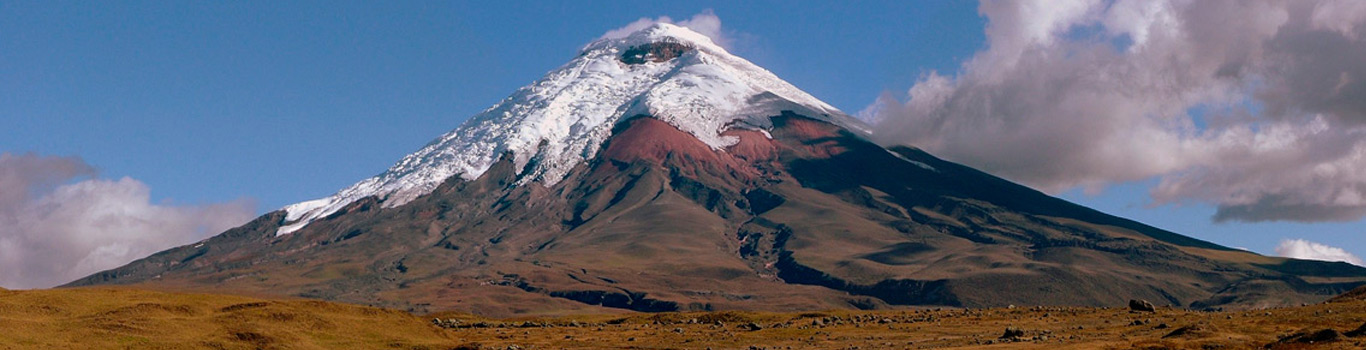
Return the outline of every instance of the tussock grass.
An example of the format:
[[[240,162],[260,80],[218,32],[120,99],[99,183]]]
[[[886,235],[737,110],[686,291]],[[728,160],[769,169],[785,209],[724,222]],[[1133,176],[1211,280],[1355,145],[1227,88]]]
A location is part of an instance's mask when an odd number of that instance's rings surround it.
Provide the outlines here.
[[[448,332],[433,327],[423,319],[404,312],[368,307],[307,300],[265,300],[237,296],[159,292],[120,288],[78,288],[65,289],[0,292],[0,349],[42,348],[47,349],[320,349],[355,348],[442,349],[452,348],[455,343]]]

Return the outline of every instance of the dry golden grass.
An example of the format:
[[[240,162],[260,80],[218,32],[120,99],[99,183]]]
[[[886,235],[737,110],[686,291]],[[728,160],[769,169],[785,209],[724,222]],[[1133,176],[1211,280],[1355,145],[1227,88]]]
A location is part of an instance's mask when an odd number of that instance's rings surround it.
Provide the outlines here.
[[[432,327],[428,322],[404,312],[359,306],[306,300],[265,300],[236,296],[153,292],[143,290],[112,288],[81,288],[31,291],[0,291],[0,349],[326,349],[349,348],[434,349],[451,348],[449,333]]]
[[[268,300],[236,296],[156,292],[131,289],[83,288],[75,289],[0,292],[0,349],[61,348],[102,349],[464,349],[916,349],[939,348],[1037,349],[1244,349],[1358,349],[1366,347],[1366,335],[1342,335],[1330,342],[1279,342],[1286,335],[1329,329],[1349,334],[1366,322],[1366,301],[1349,301],[1282,309],[1215,313],[1165,309],[1152,313],[1137,313],[1121,308],[1021,307],[1017,308],[867,311],[840,311],[793,313],[724,312],[602,315],[496,320],[454,313],[419,316],[392,310],[308,300]],[[1023,331],[1019,337],[1001,339],[1008,326]],[[434,326],[430,319],[457,320],[446,327]]]
[[[1247,349],[1268,347],[1275,349],[1360,349],[1366,346],[1366,336],[1354,338],[1343,336],[1338,341],[1313,343],[1279,342],[1281,338],[1295,333],[1331,329],[1344,334],[1366,323],[1366,302],[1271,310],[1209,313],[1162,309],[1155,313],[1134,313],[1122,308],[1061,308],[1055,307],[970,310],[839,311],[802,313],[717,312],[509,320],[485,320],[456,316],[463,328],[455,329],[458,340],[492,349],[505,349],[511,346],[527,349],[934,349],[961,348],[1021,349]],[[1024,336],[1003,339],[1006,328],[1020,328]]]

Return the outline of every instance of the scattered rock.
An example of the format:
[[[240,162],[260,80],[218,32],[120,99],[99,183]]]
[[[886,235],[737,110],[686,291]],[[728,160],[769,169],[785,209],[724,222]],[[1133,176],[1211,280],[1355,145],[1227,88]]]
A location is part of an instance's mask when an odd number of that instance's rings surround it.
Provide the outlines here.
[[[1131,299],[1129,302],[1129,310],[1137,312],[1155,312],[1156,310],[1155,306],[1151,303],[1145,300],[1137,299]]]
[[[740,329],[750,331],[757,331],[763,329],[763,326],[753,322],[748,322],[750,323],[746,323],[739,326]]]
[[[467,324],[463,324],[460,320],[452,318],[453,319],[446,319],[434,318],[431,323],[437,327],[449,329],[460,328],[468,328],[471,326]]]

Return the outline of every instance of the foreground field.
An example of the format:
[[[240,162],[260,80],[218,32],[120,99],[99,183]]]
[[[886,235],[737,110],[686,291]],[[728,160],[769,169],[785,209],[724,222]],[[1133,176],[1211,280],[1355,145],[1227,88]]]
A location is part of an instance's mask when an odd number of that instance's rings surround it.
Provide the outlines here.
[[[305,300],[270,301],[237,296],[164,293],[129,289],[84,288],[28,291],[0,291],[0,349],[328,349],[351,348],[413,348],[446,349],[453,344],[452,333],[432,327],[430,323],[405,312],[351,305]]]
[[[27,291],[0,291],[0,349],[57,348],[134,349],[321,349],[344,348],[400,349],[803,349],[922,349],[926,348],[1061,349],[1237,349],[1260,348],[1287,349],[1366,349],[1366,300],[1348,300],[1294,308],[1235,312],[1197,312],[1167,309],[1135,313],[1125,308],[1082,308],[1026,307],[991,309],[932,309],[881,311],[838,311],[784,314],[735,312],[644,314],[500,320],[455,314],[419,316],[392,310],[306,300],[266,300],[235,296],[165,293],[139,290],[98,288]]]

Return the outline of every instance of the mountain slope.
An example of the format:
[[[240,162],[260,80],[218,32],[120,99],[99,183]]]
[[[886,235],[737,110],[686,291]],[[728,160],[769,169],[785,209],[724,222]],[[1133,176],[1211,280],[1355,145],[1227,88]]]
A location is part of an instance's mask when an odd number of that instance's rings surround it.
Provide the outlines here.
[[[738,124],[755,128],[766,127],[766,117],[787,109],[800,111],[849,127],[859,128],[860,123],[744,59],[731,55],[703,35],[669,24],[659,24],[622,38],[605,38],[587,45],[575,59],[515,93],[404,159],[384,173],[358,183],[330,197],[286,206],[290,224],[279,231],[286,234],[364,197],[377,196],[385,207],[396,207],[432,190],[448,177],[457,175],[469,181],[478,177],[506,152],[511,152],[516,166],[531,175],[526,178],[551,185],[563,178],[571,167],[592,158],[619,119],[641,114],[653,115],[687,132],[717,150],[735,141],[719,133]]]
[[[1320,301],[1366,282],[1366,269],[1348,265],[1266,257],[1205,242],[1085,208],[904,146],[888,150],[867,140],[858,122],[683,28],[660,24],[627,37],[591,43],[579,57],[379,175],[328,198],[289,207],[200,243],[177,248],[74,282],[70,285],[137,284],[145,287],[289,295],[403,308],[414,311],[460,310],[489,315],[738,309],[787,310],[887,307],[897,305],[1119,305],[1134,297],[1182,307],[1263,307]]]

